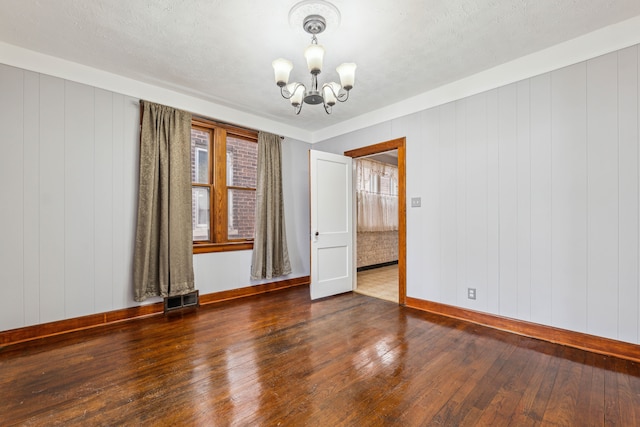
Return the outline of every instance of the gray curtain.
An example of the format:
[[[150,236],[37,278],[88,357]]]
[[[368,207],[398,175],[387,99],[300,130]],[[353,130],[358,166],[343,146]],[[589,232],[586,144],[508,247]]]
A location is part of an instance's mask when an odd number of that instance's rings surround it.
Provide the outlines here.
[[[251,278],[255,280],[271,278],[290,274],[291,270],[287,247],[285,225],[282,186],[281,143],[280,136],[259,132],[258,137],[258,157],[256,199],[255,232],[252,260]]]
[[[190,142],[191,114],[165,106],[141,101],[142,111],[138,205],[138,210],[134,260],[134,299],[140,302],[151,296],[167,296],[180,295],[194,290],[191,217],[191,146]]]

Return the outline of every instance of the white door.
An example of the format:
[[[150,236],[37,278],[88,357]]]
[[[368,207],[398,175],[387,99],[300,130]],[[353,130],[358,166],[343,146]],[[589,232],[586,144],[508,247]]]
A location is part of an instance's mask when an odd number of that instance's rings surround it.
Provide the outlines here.
[[[352,196],[352,159],[340,155],[310,150],[310,204],[311,226],[311,299],[317,299],[353,290],[353,262],[352,243],[353,239]]]

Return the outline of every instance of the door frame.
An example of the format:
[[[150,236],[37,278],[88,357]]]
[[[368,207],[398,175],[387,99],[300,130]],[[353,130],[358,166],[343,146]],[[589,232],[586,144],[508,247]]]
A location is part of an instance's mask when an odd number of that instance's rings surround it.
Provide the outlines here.
[[[397,149],[398,153],[398,279],[399,301],[399,305],[406,305],[406,137],[399,138],[343,152],[344,155],[353,158],[363,157]],[[357,233],[355,224],[354,226],[354,240]],[[357,251],[357,246],[354,241],[354,246]]]

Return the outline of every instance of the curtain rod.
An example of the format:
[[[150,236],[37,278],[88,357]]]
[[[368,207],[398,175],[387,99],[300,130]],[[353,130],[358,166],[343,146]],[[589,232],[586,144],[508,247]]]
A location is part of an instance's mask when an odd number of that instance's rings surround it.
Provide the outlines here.
[[[250,131],[258,133],[261,131],[251,128],[221,121],[214,119],[189,111],[184,110],[191,114],[194,118],[208,121],[224,125],[232,126],[241,128]],[[156,102],[140,99],[139,102],[141,105],[143,102],[154,103]],[[281,140],[282,140],[286,137],[278,135]],[[174,106],[170,108],[175,108]]]

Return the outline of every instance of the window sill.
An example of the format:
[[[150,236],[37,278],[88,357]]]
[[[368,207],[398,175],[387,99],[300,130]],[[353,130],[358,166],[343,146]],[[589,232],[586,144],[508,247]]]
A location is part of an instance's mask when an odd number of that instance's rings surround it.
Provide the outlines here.
[[[253,250],[253,241],[247,242],[242,242],[211,243],[197,243],[193,245],[193,253],[196,254],[218,252],[238,251],[243,250]]]

